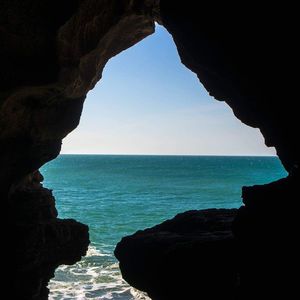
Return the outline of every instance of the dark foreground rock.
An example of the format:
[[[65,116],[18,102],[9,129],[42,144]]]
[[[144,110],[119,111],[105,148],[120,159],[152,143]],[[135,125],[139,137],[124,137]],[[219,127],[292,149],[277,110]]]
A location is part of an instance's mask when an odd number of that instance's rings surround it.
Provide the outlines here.
[[[199,295],[199,299],[234,299],[238,283],[236,263],[236,250],[231,228],[232,223],[237,211],[236,209],[209,209],[207,210],[194,210],[179,214],[174,218],[164,222],[152,228],[137,232],[131,236],[125,237],[118,244],[115,250],[115,255],[120,262],[120,266],[123,277],[130,284],[138,289],[145,291],[152,299],[159,300],[190,299],[196,299],[195,296]]]
[[[299,277],[295,276],[299,266],[299,253],[300,249],[298,240],[299,234],[299,214],[298,205],[294,204],[295,199],[299,199],[299,185],[300,181],[299,170],[296,169],[292,174],[285,178],[269,184],[252,186],[253,187],[243,187],[242,197],[245,205],[240,208],[233,224],[233,231],[238,249],[238,266],[240,277],[240,299],[271,299],[275,298],[282,299],[293,299],[295,294],[299,294],[298,283]]]
[[[8,276],[10,280],[8,287],[10,299],[35,300],[41,300],[48,299],[48,295],[49,291],[47,287],[49,281],[54,275],[55,269],[62,264],[73,264],[78,261],[85,255],[89,242],[88,226],[71,219],[58,219],[55,204],[55,200],[51,191],[43,187],[38,181],[43,179],[39,172],[35,172],[24,180],[23,185],[16,187],[10,196],[8,208],[6,212],[9,217],[9,228],[10,232],[8,252],[5,256],[10,263],[10,269],[13,273]]]

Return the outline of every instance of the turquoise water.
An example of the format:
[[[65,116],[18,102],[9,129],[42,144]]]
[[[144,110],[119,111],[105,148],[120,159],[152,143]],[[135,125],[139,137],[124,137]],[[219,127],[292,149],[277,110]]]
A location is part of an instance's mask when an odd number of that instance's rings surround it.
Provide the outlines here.
[[[124,236],[133,233],[137,230],[152,226],[180,212],[192,209],[202,209],[214,207],[232,208],[241,206],[241,186],[248,185],[267,183],[287,175],[276,157],[231,157],[209,156],[133,156],[111,155],[61,155],[55,160],[43,167],[41,171],[45,178],[44,186],[53,190],[60,218],[73,218],[89,225],[91,244],[87,257],[73,266],[61,266],[56,272],[56,276],[50,283],[50,299],[119,299],[123,300],[138,299],[148,299],[145,295],[129,287],[122,279],[113,252],[116,243]]]

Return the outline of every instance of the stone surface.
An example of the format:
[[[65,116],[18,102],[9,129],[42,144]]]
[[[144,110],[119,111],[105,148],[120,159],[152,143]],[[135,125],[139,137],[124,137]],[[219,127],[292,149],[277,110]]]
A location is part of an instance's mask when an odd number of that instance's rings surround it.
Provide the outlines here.
[[[236,263],[237,255],[231,227],[234,218],[237,213],[236,209],[212,209],[200,211],[190,211],[179,214],[174,218],[156,226],[136,233],[121,240],[115,250],[115,255],[120,262],[120,266],[123,277],[130,284],[137,288],[146,292],[153,300],[190,299],[234,299],[238,284],[238,276]],[[200,298],[195,298],[196,294]]]

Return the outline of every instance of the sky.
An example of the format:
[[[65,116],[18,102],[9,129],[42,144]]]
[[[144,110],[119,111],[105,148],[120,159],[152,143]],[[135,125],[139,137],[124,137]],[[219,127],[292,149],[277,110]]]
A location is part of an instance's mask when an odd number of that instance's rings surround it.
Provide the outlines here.
[[[162,26],[157,25],[155,33],[134,46],[122,52],[108,62],[103,72],[102,78],[95,87],[87,96],[79,126],[63,140],[62,153],[67,154],[120,154],[183,155],[275,155],[274,149],[265,147],[263,138],[258,129],[251,128],[241,123],[233,114],[231,109],[226,103],[217,101],[207,93],[195,74],[188,69],[182,64],[171,36]]]

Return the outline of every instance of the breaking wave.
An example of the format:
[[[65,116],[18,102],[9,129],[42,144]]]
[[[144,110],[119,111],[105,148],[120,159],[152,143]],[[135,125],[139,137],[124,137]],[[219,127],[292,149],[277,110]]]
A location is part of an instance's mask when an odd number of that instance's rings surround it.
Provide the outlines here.
[[[129,300],[150,300],[150,298],[145,294],[131,287],[122,279],[118,264],[113,256],[108,252],[102,252],[94,246],[90,246],[85,257],[83,257],[81,261],[71,266],[65,265],[60,266],[55,272],[55,276],[49,283],[48,287],[50,290],[49,300],[74,300],[95,299],[104,300],[108,299]]]

